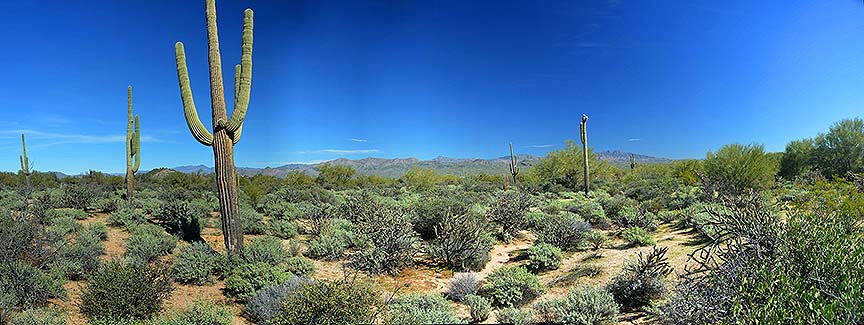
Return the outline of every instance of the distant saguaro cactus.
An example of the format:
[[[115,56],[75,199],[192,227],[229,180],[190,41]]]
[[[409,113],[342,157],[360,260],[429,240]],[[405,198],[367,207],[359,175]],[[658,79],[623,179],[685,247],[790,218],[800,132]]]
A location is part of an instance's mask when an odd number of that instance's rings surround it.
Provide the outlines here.
[[[582,120],[580,124],[580,134],[581,142],[583,146],[583,153],[584,183],[584,187],[585,195],[587,196],[589,192],[589,170],[588,157],[587,134],[587,125],[588,116],[584,114],[582,116]]]
[[[216,9],[215,0],[206,0],[206,16],[208,43],[208,52],[213,133],[211,134],[203,125],[198,116],[191,90],[183,43],[178,41],[175,46],[175,52],[178,77],[186,122],[194,138],[200,143],[213,148],[215,165],[216,181],[220,206],[220,211],[226,248],[230,251],[241,251],[243,246],[242,229],[239,217],[238,186],[233,154],[233,147],[240,139],[250,96],[252,69],[253,23],[253,10],[245,9],[242,37],[241,63],[235,66],[234,108],[229,120],[226,110],[216,17]]]
[[[634,154],[631,153],[630,156],[630,164],[631,170],[635,169],[636,165],[635,157]]]
[[[130,85],[127,89],[127,120],[126,143],[126,180],[127,200],[131,201],[133,197],[134,185],[134,175],[138,171],[140,164],[140,121],[138,115],[135,115],[133,120],[132,103],[132,86]]]
[[[518,166],[516,157],[513,152],[512,143],[510,143],[510,161],[509,166],[510,172],[512,176],[514,186],[516,185],[517,181],[517,175],[519,172],[519,168]]]
[[[23,153],[19,157],[21,168],[21,172],[25,178],[26,188],[28,195],[31,191],[31,185],[29,177],[31,173],[29,162],[29,158],[27,156],[25,138],[23,132],[21,136],[22,142],[22,149]]]

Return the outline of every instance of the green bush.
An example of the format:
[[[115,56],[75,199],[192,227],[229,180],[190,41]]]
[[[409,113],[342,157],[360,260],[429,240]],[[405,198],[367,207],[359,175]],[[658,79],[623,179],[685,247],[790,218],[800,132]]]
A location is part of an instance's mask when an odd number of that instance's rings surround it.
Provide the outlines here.
[[[131,235],[126,244],[126,251],[124,256],[136,262],[148,262],[165,255],[171,252],[177,245],[177,238],[167,233],[160,227],[150,224],[141,224],[131,229]]]
[[[545,288],[541,285],[536,275],[530,273],[526,268],[519,266],[504,266],[492,271],[485,280],[480,291],[481,295],[490,299],[493,304],[497,306],[521,306],[540,296],[545,292]]]
[[[462,323],[456,313],[454,306],[439,294],[433,293],[413,293],[397,297],[392,300],[389,307],[389,316],[386,323],[391,324],[449,324]]]
[[[488,218],[492,224],[496,225],[497,232],[496,235],[505,242],[510,240],[516,236],[519,230],[525,229],[526,223],[525,215],[531,205],[530,196],[524,193],[512,191],[507,191],[499,194],[496,199],[487,212]]]
[[[563,252],[559,248],[547,243],[540,243],[532,246],[527,249],[528,261],[529,259],[528,269],[539,272],[556,269],[561,266],[561,261],[563,258]]]
[[[171,312],[156,319],[148,323],[148,325],[229,325],[233,324],[233,312],[229,307],[218,305],[211,301],[206,301],[196,300],[193,304],[182,310]]]
[[[93,207],[97,210],[107,213],[109,213],[117,209],[118,203],[118,199],[115,197],[110,197],[108,198],[102,198],[98,199],[94,202]]]
[[[465,304],[469,307],[469,311],[471,318],[474,323],[478,323],[486,320],[490,316],[491,308],[491,303],[486,299],[480,296],[471,294],[464,297]]]
[[[625,265],[624,271],[609,282],[607,289],[624,311],[628,311],[647,306],[654,300],[662,298],[667,291],[663,282],[665,278],[672,270],[667,260],[666,255],[667,248],[658,248],[655,246],[650,254],[644,255],[640,252],[637,261]]]
[[[10,322],[10,325],[67,325],[67,316],[57,310],[46,308],[40,308],[38,309],[31,309],[25,310],[13,317]]]
[[[293,221],[280,219],[275,219],[269,221],[268,230],[269,234],[283,239],[289,239],[294,237],[298,235],[298,231],[296,226]]]
[[[488,230],[488,222],[483,215],[467,212],[466,214],[448,215],[436,226],[437,237],[429,243],[429,255],[434,259],[441,261],[447,266],[457,271],[474,270],[481,270],[489,260],[489,252],[495,242]]]
[[[294,277],[293,274],[279,267],[260,262],[251,264],[243,264],[234,269],[227,278],[225,283],[226,291],[229,295],[243,300],[255,294],[255,292],[269,285],[280,284]]]
[[[586,221],[593,225],[593,226],[603,228],[608,227],[611,222],[610,218],[606,216],[606,214],[601,204],[596,201],[583,200],[567,207],[567,210],[580,216]]]
[[[212,275],[217,271],[219,260],[219,255],[205,242],[194,242],[190,244],[181,246],[176,254],[173,265],[174,276],[176,281],[183,283],[188,283],[201,285],[208,283],[212,280]]]
[[[13,261],[13,263],[0,265],[0,292],[3,302],[15,307],[28,308],[44,307],[47,303],[48,299],[66,296],[63,288],[64,280],[63,275],[56,272],[49,273],[22,261]]]
[[[259,290],[252,296],[246,300],[243,311],[244,316],[249,320],[257,324],[269,324],[271,319],[284,310],[283,300],[301,285],[305,285],[310,283],[311,279],[303,277],[295,277],[288,281],[277,285],[269,285]]]
[[[240,217],[242,224],[242,229],[244,234],[253,234],[262,235],[266,233],[267,227],[264,222],[263,216],[253,209],[251,208],[241,207],[240,212]]]
[[[328,260],[336,260],[342,257],[348,245],[342,237],[332,232],[324,231],[317,237],[309,242],[307,253],[310,257]]]
[[[536,304],[534,308],[537,312],[540,319],[545,322],[554,323],[591,325],[598,324],[617,324],[618,320],[617,317],[619,307],[610,293],[600,287],[587,285],[583,285],[571,290],[564,298],[547,300]]]
[[[521,325],[525,325],[533,323],[534,315],[531,311],[521,310],[517,308],[512,307],[508,307],[502,309],[498,311],[496,315],[498,323],[507,324]]]
[[[285,260],[286,269],[290,272],[296,275],[301,276],[311,276],[315,272],[316,268],[312,261],[307,258],[300,256],[296,256],[294,257],[290,257]]]
[[[161,310],[163,302],[170,294],[172,290],[172,279],[169,266],[156,263],[142,265],[126,263],[119,261],[112,261],[105,264],[97,271],[89,275],[87,285],[81,290],[81,300],[79,306],[82,314],[92,321],[99,320],[107,321],[136,320],[146,320]]]
[[[51,266],[54,271],[62,272],[68,279],[80,279],[86,274],[98,268],[101,263],[100,257],[105,251],[105,247],[97,233],[89,230],[91,228],[85,228],[76,232],[74,236],[67,245],[60,246],[57,252],[60,256],[54,260]]]
[[[146,217],[144,212],[138,210],[130,207],[123,207],[117,210],[116,210],[109,215],[108,220],[109,224],[113,226],[129,228],[146,222]]]
[[[276,265],[282,263],[289,256],[280,239],[272,236],[265,236],[252,239],[251,241],[244,249],[244,257],[247,262],[252,263],[266,263],[272,265]]]
[[[163,203],[157,211],[153,214],[153,218],[170,233],[187,241],[191,241],[200,239],[202,226],[201,219],[207,216],[207,212],[192,206],[185,201],[178,199],[172,199]]]
[[[537,242],[551,244],[563,250],[574,250],[580,248],[584,243],[586,234],[591,230],[591,225],[584,221],[578,216],[569,212],[561,212],[561,213],[550,215],[536,228],[537,236]]]
[[[620,236],[627,242],[629,246],[634,247],[652,246],[656,244],[656,242],[648,231],[638,227],[631,227],[621,231]]]
[[[705,173],[740,190],[745,189],[765,190],[773,186],[775,176],[779,170],[779,160],[765,152],[763,145],[755,144],[751,145],[729,144],[720,148],[716,153],[708,152],[704,161]]]
[[[277,196],[277,193],[270,193],[265,196],[264,201],[261,206],[264,214],[274,219],[290,221],[298,219],[303,214],[295,204],[282,199]]]
[[[108,229],[105,224],[100,222],[90,224],[92,225],[84,230],[103,241],[108,239]]]
[[[590,244],[592,249],[596,251],[603,247],[609,240],[606,234],[600,231],[593,230],[586,234],[585,238],[586,242]]]
[[[53,209],[45,211],[45,217],[49,219],[53,219],[58,217],[67,216],[72,218],[76,220],[86,220],[89,216],[85,211],[77,209],[67,208],[61,208],[59,209]]]
[[[274,325],[303,324],[320,324],[325,325],[372,323],[372,318],[380,307],[381,303],[380,293],[370,285],[363,283],[352,283],[340,281],[317,280],[312,282],[300,285],[285,297],[282,310],[269,322]]]

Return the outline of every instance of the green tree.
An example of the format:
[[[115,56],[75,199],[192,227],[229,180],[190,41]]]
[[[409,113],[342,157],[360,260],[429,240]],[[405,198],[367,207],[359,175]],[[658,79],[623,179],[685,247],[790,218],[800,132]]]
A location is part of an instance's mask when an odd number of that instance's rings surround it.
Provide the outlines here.
[[[780,163],[779,175],[786,178],[793,178],[801,173],[805,170],[813,166],[814,140],[812,139],[802,139],[789,142],[786,146],[786,148]]]
[[[546,157],[541,159],[531,168],[530,173],[542,183],[544,187],[555,186],[562,186],[567,189],[574,190],[579,190],[583,188],[583,153],[581,148],[572,140],[568,140],[564,149],[552,151]],[[597,186],[597,184],[609,179],[609,176],[613,174],[613,167],[604,161],[599,160],[596,154],[589,148],[588,156],[589,168],[591,171],[591,186]]]
[[[739,189],[749,188],[759,190],[769,189],[773,184],[774,178],[779,168],[779,163],[775,155],[766,153],[762,144],[743,145],[739,144],[729,144],[724,146],[715,153],[709,151],[704,162],[704,168],[709,177],[715,177],[726,180]]]
[[[815,164],[823,173],[826,177],[837,176],[843,177],[849,172],[860,172],[864,171],[864,121],[858,118],[853,119],[845,119],[834,124],[829,130],[828,134],[819,134],[814,141],[814,145],[813,156]]]
[[[343,165],[333,165],[328,163],[324,163],[315,167],[319,174],[316,179],[317,183],[327,188],[343,188],[349,186],[349,184],[356,172],[352,167]]]

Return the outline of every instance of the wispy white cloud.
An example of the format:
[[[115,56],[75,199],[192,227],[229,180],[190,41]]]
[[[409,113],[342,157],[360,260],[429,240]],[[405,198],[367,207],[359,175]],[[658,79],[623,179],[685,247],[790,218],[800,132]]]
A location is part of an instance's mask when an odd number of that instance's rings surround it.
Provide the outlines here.
[[[629,142],[633,142],[640,141],[643,139],[639,138],[630,138],[626,140]]]
[[[36,144],[33,147],[44,147],[62,144],[93,144],[116,143],[121,143],[126,141],[125,135],[89,135],[66,133],[47,132],[25,129],[7,130],[0,131],[0,138],[16,138],[23,133],[25,137],[31,140],[43,140],[42,143]],[[141,136],[141,142],[163,142],[153,136]]]
[[[345,155],[358,154],[377,153],[381,151],[377,149],[357,149],[353,150],[349,149],[322,149],[320,150],[300,151],[294,152],[297,154],[341,154]]]
[[[531,145],[527,147],[534,148],[547,148],[555,146],[552,144],[538,144],[536,145]]]
[[[355,138],[350,138],[346,140],[348,140],[353,142],[357,142],[364,143],[369,141],[367,139]]]

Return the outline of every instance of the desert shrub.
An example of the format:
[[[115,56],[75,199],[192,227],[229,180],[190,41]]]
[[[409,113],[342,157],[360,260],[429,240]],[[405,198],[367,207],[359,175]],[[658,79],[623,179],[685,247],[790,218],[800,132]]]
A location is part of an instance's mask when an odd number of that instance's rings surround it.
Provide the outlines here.
[[[311,282],[310,278],[300,277],[295,277],[283,283],[274,285],[269,285],[259,290],[245,302],[243,313],[246,318],[251,321],[260,324],[268,324],[271,319],[282,311],[284,306],[283,301],[291,292],[301,285]]]
[[[536,228],[537,236],[537,242],[550,244],[565,250],[573,250],[577,249],[583,245],[587,233],[591,230],[591,226],[576,215],[568,212],[562,212],[554,215],[550,215]]]
[[[589,244],[594,251],[598,250],[610,240],[605,233],[595,230],[591,230],[593,231],[588,232],[585,237],[585,241]]]
[[[93,203],[93,207],[96,209],[106,213],[109,213],[117,209],[118,203],[118,199],[114,197],[109,197],[107,198],[99,198]]]
[[[475,273],[456,273],[451,279],[447,290],[445,294],[449,299],[456,301],[462,301],[465,296],[476,294],[480,285],[480,279]]]
[[[534,318],[534,314],[530,311],[526,310],[521,310],[517,308],[512,307],[508,307],[502,309],[497,312],[496,316],[498,323],[506,324],[523,325],[531,324]]]
[[[374,205],[374,212],[363,215],[356,220],[358,233],[362,235],[362,241],[371,247],[361,248],[352,258],[351,265],[356,269],[373,274],[394,274],[413,263],[414,256],[420,249],[420,241],[419,236],[413,229],[408,210],[399,207],[380,205]]]
[[[265,234],[267,230],[267,226],[264,222],[263,216],[252,208],[244,207],[240,207],[240,217],[242,225],[242,229],[244,234],[255,234],[260,235]]]
[[[563,258],[563,253],[560,248],[546,243],[540,243],[532,246],[527,249],[527,254],[529,262],[527,266],[530,270],[539,272],[557,269],[560,265]]]
[[[343,281],[316,280],[299,286],[293,290],[285,297],[282,308],[278,314],[271,319],[270,323],[276,325],[299,324],[346,324],[371,323],[376,312],[380,307],[380,293],[370,285],[366,283],[354,283]]]
[[[488,223],[483,215],[470,212],[465,214],[451,215],[446,216],[436,228],[437,237],[429,243],[429,255],[434,259],[441,261],[447,266],[457,271],[474,270],[481,270],[489,259],[489,253],[495,241],[488,232]]]
[[[598,201],[602,206],[607,217],[608,217],[614,221],[619,219],[623,211],[627,211],[628,208],[634,210],[638,207],[638,202],[634,200],[623,195],[619,194],[611,197],[606,197],[602,199],[598,199]]]
[[[280,239],[272,236],[265,236],[252,239],[250,243],[244,247],[244,258],[250,263],[266,263],[272,265],[276,265],[282,263],[289,256]]]
[[[76,220],[86,220],[89,216],[85,211],[77,209],[67,208],[61,208],[59,209],[51,209],[45,211],[45,218],[50,219],[67,216],[72,218]]]
[[[486,299],[480,296],[471,294],[465,296],[464,300],[465,304],[469,307],[469,311],[471,318],[473,322],[478,323],[486,320],[490,316],[491,308],[491,303]]]
[[[183,283],[190,283],[200,285],[208,283],[212,280],[212,275],[217,271],[219,261],[219,257],[209,244],[205,242],[194,242],[190,244],[181,246],[176,254],[173,265],[174,276],[177,281]]]
[[[490,299],[493,304],[497,306],[521,306],[540,296],[545,292],[545,288],[541,285],[536,275],[530,273],[526,268],[519,266],[504,266],[494,270],[489,274],[484,282],[480,291],[481,295]]]
[[[109,215],[108,220],[109,224],[113,226],[129,228],[146,222],[146,217],[144,213],[134,208],[128,207],[121,207],[113,212]]]
[[[264,214],[274,219],[292,221],[298,219],[302,214],[299,208],[293,203],[279,198],[276,193],[271,193],[266,195],[262,204],[261,207]]]
[[[88,228],[85,228],[85,231],[98,238],[103,241],[108,239],[108,230],[105,224],[100,222],[96,222],[91,224]]]
[[[47,225],[44,230],[51,235],[61,238],[76,232],[82,228],[81,224],[76,221],[72,215],[63,213],[57,213],[59,214],[47,215],[46,217],[47,221]]]
[[[560,299],[550,299],[536,304],[534,308],[537,312],[540,319],[545,322],[560,324],[580,324],[584,325],[605,324],[617,324],[618,320],[617,318],[619,307],[616,303],[612,295],[601,287],[587,285],[583,285],[569,291],[567,295]]]
[[[526,222],[526,227],[531,228],[536,228],[546,217],[546,213],[542,211],[528,211],[525,216]]]
[[[270,235],[278,237],[284,239],[289,239],[294,237],[298,235],[298,231],[296,226],[293,221],[281,219],[270,220],[268,227],[268,232]]]
[[[386,323],[391,324],[453,324],[461,322],[456,313],[454,306],[439,294],[433,293],[411,293],[394,298],[389,305],[389,315]]]
[[[622,228],[637,227],[654,231],[657,227],[656,217],[651,211],[644,211],[634,207],[624,206],[613,220],[613,221],[617,226]]]
[[[153,215],[154,220],[163,227],[170,233],[183,239],[189,241],[200,239],[201,230],[202,228],[201,219],[206,216],[206,212],[199,209],[195,209],[186,202],[178,199],[173,199],[164,202],[160,207]]]
[[[65,245],[65,241],[46,229],[36,218],[27,217],[25,213],[0,209],[0,267],[0,317],[7,311],[14,309],[18,310],[45,306],[48,299],[62,297],[65,293],[62,286],[65,279],[61,272],[47,271],[50,263],[62,258],[57,253],[57,249]]]
[[[525,229],[526,223],[525,215],[531,204],[530,196],[522,192],[508,191],[498,195],[496,199],[487,212],[488,219],[496,226],[496,235],[501,239],[505,241],[509,241],[517,235],[519,230]]]
[[[44,307],[47,303],[48,299],[61,297],[66,294],[62,286],[65,281],[62,274],[52,273],[47,272],[22,261],[12,261],[7,264],[0,265],[0,294],[4,303],[12,307],[29,308]]]
[[[653,238],[651,234],[647,231],[639,227],[632,227],[623,230],[620,234],[621,238],[627,242],[629,246],[634,247],[652,246],[656,244],[656,242]]]
[[[299,241],[297,240],[289,240],[288,242],[288,246],[287,251],[290,257],[291,256],[301,256],[302,254],[302,247]]]
[[[657,248],[656,245],[650,254],[644,255],[639,253],[637,261],[626,265],[622,273],[612,279],[606,287],[620,306],[622,310],[628,311],[647,306],[654,300],[661,298],[665,295],[666,289],[663,283],[666,276],[671,273],[672,269],[667,260],[666,253],[668,248]]]
[[[567,211],[574,213],[582,217],[585,221],[589,222],[592,226],[603,228],[608,227],[611,222],[610,218],[607,217],[602,205],[596,201],[583,200],[567,207]]]
[[[98,194],[96,188],[87,184],[65,184],[61,187],[62,193],[62,198],[63,206],[76,209],[85,210],[92,205],[96,199]]]
[[[289,280],[294,277],[294,275],[280,267],[261,262],[258,263],[244,264],[235,268],[227,278],[225,284],[226,291],[229,295],[243,300],[254,295],[255,292],[269,285],[279,284]]]
[[[157,263],[145,264],[132,264],[119,261],[112,261],[106,263],[95,272],[89,275],[87,285],[82,289],[79,307],[82,314],[92,321],[98,320],[107,321],[138,320],[148,319],[162,309],[162,304],[172,291],[172,279],[169,266]]]
[[[779,160],[766,153],[763,146],[756,144],[752,145],[730,144],[722,146],[716,153],[708,152],[704,161],[704,168],[706,174],[726,182],[738,189],[750,189],[761,190],[768,189],[773,185],[774,177],[779,169]]]
[[[38,309],[31,309],[25,310],[13,317],[10,322],[10,325],[67,325],[67,320],[66,315],[56,310],[47,308],[40,308]]]
[[[307,258],[300,256],[296,256],[294,257],[290,257],[285,260],[285,266],[288,271],[296,275],[301,276],[311,276],[315,272],[316,268],[312,261]]]
[[[135,262],[148,262],[165,255],[171,252],[177,245],[177,238],[167,233],[160,227],[150,224],[141,224],[131,229],[131,235],[126,244],[126,251],[124,256]]]
[[[332,232],[323,232],[317,237],[309,242],[307,253],[310,257],[328,260],[336,260],[342,257],[348,245],[342,237]]]
[[[75,236],[70,241],[68,245],[61,246],[58,250],[59,257],[52,264],[52,269],[61,272],[69,279],[81,279],[85,274],[93,271],[98,268],[101,263],[100,257],[105,251],[105,247],[96,233],[89,231],[89,227],[76,232]]]
[[[438,189],[424,194],[422,198],[415,201],[412,205],[412,215],[411,220],[414,230],[425,240],[430,240],[436,238],[435,228],[447,217],[466,213],[470,210],[470,204],[458,193],[442,189]]]
[[[229,325],[233,324],[233,312],[229,307],[225,306],[219,305],[211,301],[205,301],[197,300],[191,305],[181,310],[171,312],[148,323],[148,325]]]

